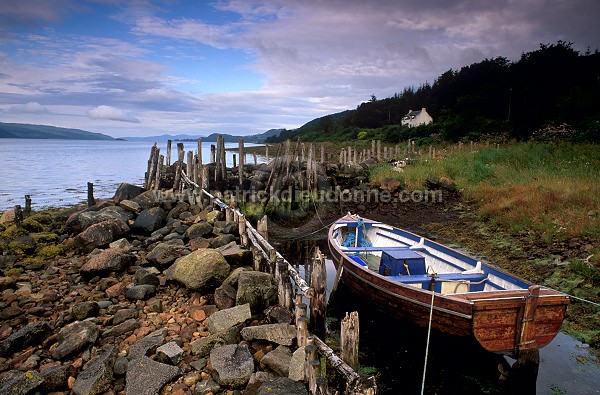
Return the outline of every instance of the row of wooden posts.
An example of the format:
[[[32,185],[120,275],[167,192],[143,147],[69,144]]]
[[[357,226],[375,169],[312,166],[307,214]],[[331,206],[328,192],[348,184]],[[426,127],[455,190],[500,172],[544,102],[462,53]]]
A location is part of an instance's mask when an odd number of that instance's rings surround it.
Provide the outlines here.
[[[268,232],[266,216],[259,220],[256,229],[246,220],[245,215],[237,210],[235,200],[229,205],[203,189],[202,192],[210,198],[212,204],[225,211],[226,222],[238,222],[241,244],[252,251],[254,270],[272,273],[278,285],[278,294],[279,304],[294,311],[297,330],[297,342],[299,347],[305,346],[306,356],[305,375],[311,395],[334,393],[328,390],[328,381],[322,374],[321,355],[336,372],[344,379],[345,384],[344,395],[375,395],[377,390],[375,379],[371,376],[365,377],[357,374],[358,361],[359,320],[357,311],[350,313],[342,320],[341,337],[341,357],[337,356],[334,351],[321,340],[325,336],[326,310],[326,267],[324,255],[316,247],[312,265],[310,283],[303,279],[293,266],[268,242]],[[296,293],[292,286],[292,279],[300,292]],[[310,300],[308,305],[303,302],[303,296]]]

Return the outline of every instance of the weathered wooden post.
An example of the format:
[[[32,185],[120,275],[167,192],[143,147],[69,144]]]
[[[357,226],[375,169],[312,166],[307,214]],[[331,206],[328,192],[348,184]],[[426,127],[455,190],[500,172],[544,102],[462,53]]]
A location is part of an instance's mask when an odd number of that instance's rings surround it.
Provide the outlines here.
[[[20,205],[15,205],[14,210],[14,214],[15,218],[14,221],[17,228],[20,228],[23,220],[23,214],[22,209]]]
[[[171,158],[172,142],[173,141],[169,140],[167,142],[167,149],[166,164],[168,168],[171,164]]]
[[[209,180],[210,182],[208,171],[208,165],[202,165],[201,168],[201,189],[208,192],[209,190]],[[208,204],[209,198],[205,193],[201,192],[200,203],[201,207],[205,209]]]
[[[210,151],[210,163],[216,163],[216,146],[213,144],[211,144]]]
[[[315,394],[316,386],[316,380],[320,375],[320,361],[318,358],[317,347],[314,343],[314,339],[311,335],[307,339],[307,344],[305,348],[306,356],[306,381],[308,382],[309,392],[311,394]]]
[[[250,248],[252,255],[253,265],[253,269],[256,271],[263,271],[262,259],[263,259],[262,253],[260,251],[259,247],[252,245]]]
[[[154,189],[156,190],[160,190],[160,186],[161,174],[163,168],[164,160],[164,155],[160,155],[159,158],[156,170],[156,174],[154,182]]]
[[[269,271],[271,274],[275,274],[275,267],[277,260],[277,252],[275,249],[271,249],[270,251],[269,249],[269,259],[268,263],[269,267]]]
[[[234,152],[233,157],[233,168],[236,168],[237,166],[237,156]]]
[[[257,221],[257,230],[260,235],[268,242],[268,220],[267,215],[265,215]]]
[[[186,173],[186,175],[189,177],[187,178],[193,179],[193,153],[192,151],[188,151],[187,154]]]
[[[175,175],[173,187],[173,191],[176,192],[180,190],[181,177],[182,161],[177,161],[175,165]]]
[[[94,194],[93,195],[94,190],[93,187],[93,183],[89,182],[87,184],[87,203],[88,207],[92,207],[95,203]]]
[[[304,303],[297,303],[296,306],[295,317],[297,318],[295,319],[297,330],[297,339],[298,347],[306,346],[307,342],[308,330],[307,305]]]
[[[257,154],[254,152],[252,153],[253,157],[253,160],[255,167],[258,163]]]
[[[232,211],[231,207],[227,207],[225,211],[225,220],[227,224],[233,222],[233,209]]]
[[[32,203],[30,195],[25,195],[25,202],[24,217],[26,217],[30,215],[31,213],[31,203]]]
[[[203,139],[199,138],[197,140],[197,162],[201,167],[202,163],[202,140]]]
[[[239,146],[238,150],[239,156],[239,165],[238,169],[239,181],[240,192],[241,191],[243,190],[243,178],[245,159],[244,140],[240,138],[239,141]]]
[[[178,159],[178,161],[183,162],[185,157],[185,154],[184,143],[177,143]]]
[[[290,308],[292,304],[291,283],[289,277],[288,266],[282,257],[278,257],[277,260],[276,273],[275,277],[278,285],[278,294],[279,304],[286,307]]]
[[[320,161],[321,163],[325,163],[325,153],[324,144],[321,144],[320,149]]]
[[[248,247],[248,236],[246,232],[246,221],[245,216],[246,215],[242,214],[238,216],[238,222],[240,239],[241,243],[243,246]]]
[[[340,336],[341,356],[342,360],[348,364],[353,370],[358,370],[359,333],[359,321],[358,312],[351,312],[349,316],[346,312],[346,316],[342,319]]]
[[[313,260],[313,266],[311,278],[311,287],[315,290],[315,295],[311,298],[310,305],[311,310],[310,317],[310,326],[314,334],[320,337],[324,337],[325,333],[326,309],[326,272],[325,261],[318,247],[315,250],[315,254]]]
[[[153,160],[155,154],[156,144],[156,142],[151,148],[151,152],[148,160],[147,169],[145,176],[144,188],[149,190],[149,185],[151,182],[151,176]]]

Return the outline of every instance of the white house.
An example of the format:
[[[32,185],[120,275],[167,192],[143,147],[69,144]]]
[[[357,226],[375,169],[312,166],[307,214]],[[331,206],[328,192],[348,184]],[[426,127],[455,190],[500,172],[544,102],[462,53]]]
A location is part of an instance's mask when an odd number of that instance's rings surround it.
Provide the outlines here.
[[[432,123],[433,121],[432,117],[428,114],[425,108],[420,109],[422,110],[410,110],[406,116],[401,120],[401,125],[408,125],[409,127],[413,127],[421,125],[426,125]]]

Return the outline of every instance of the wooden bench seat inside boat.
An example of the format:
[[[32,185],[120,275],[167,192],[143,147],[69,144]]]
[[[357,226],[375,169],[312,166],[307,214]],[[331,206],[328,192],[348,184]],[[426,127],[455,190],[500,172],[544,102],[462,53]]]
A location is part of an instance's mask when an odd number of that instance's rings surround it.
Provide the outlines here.
[[[458,273],[435,274],[433,285],[435,291],[446,294],[450,293],[467,292],[483,291],[487,278],[487,274],[481,273],[468,274]],[[425,289],[430,289],[432,281],[431,275],[426,274],[421,275],[406,275],[388,276],[389,279],[394,281],[419,287]]]

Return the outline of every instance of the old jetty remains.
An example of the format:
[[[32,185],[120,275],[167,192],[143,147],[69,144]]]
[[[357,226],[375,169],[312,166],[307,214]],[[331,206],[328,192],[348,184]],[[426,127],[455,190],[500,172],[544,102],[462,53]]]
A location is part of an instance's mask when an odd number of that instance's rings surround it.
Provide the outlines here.
[[[267,217],[258,218],[256,229],[238,207],[238,195],[228,194],[229,202],[225,201],[222,191],[229,188],[243,191],[247,188],[255,193],[258,188],[251,174],[244,174],[250,168],[245,164],[244,144],[241,138],[239,145],[239,157],[233,156],[237,165],[227,172],[224,141],[220,135],[216,145],[211,146],[211,162],[203,165],[201,154],[201,140],[198,140],[198,152],[187,152],[187,163],[182,162],[185,156],[182,142],[178,144],[178,161],[172,164],[163,165],[163,158],[155,143],[151,150],[145,184],[147,189],[160,191],[169,199],[169,191],[162,187],[172,187],[171,191],[179,191],[179,197],[189,200],[204,207],[211,207],[224,212],[227,223],[237,223],[241,246],[252,251],[253,270],[272,274],[277,284],[279,305],[292,310],[297,332],[297,346],[305,351],[305,378],[310,394],[342,393],[347,394],[376,394],[377,386],[373,376],[363,376],[358,373],[358,312],[353,312],[342,321],[341,358],[323,341],[326,329],[326,282],[325,259],[317,247],[307,280],[303,279],[294,266],[268,242]],[[305,145],[298,142],[293,152],[289,141],[278,148],[284,153],[278,153],[272,161],[266,165],[270,169],[266,183],[258,184],[271,193],[296,185],[303,189],[315,188],[319,183],[318,166],[313,144],[309,145],[306,156]],[[334,377],[343,378],[343,386],[328,388],[329,383],[322,371],[335,371]],[[329,370],[323,369],[320,356],[325,360]],[[167,146],[167,159],[171,156],[170,141]],[[209,192],[210,187],[217,188],[215,192]],[[321,159],[326,154],[321,149]],[[254,154],[254,166],[258,159]],[[265,153],[268,158],[268,148]]]

